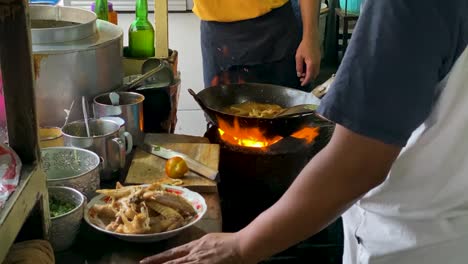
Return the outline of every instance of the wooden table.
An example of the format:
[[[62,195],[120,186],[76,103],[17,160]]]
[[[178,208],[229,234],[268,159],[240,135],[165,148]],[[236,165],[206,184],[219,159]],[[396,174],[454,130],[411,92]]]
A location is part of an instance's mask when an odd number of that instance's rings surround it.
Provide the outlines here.
[[[124,241],[96,230],[83,221],[80,232],[74,245],[71,249],[56,254],[56,264],[70,264],[79,263],[96,264],[121,263],[126,264],[137,263],[143,258],[186,243],[197,239],[208,233],[217,232],[222,232],[222,219],[219,193],[210,191],[209,193],[199,193],[204,197],[208,207],[207,212],[203,218],[195,225],[185,230],[177,236],[164,241],[149,243],[132,243]],[[166,134],[146,134],[145,138],[145,142],[151,144],[159,142],[174,143],[209,143],[208,139],[204,138],[184,135]],[[133,154],[128,157],[127,168],[123,171],[122,176],[119,181],[124,183]],[[114,188],[115,182],[101,182],[101,188]]]
[[[202,194],[206,201],[208,206],[207,214],[195,225],[185,230],[177,236],[164,241],[149,243],[132,243],[120,240],[116,238],[98,231],[89,226],[87,223],[83,222],[80,232],[74,245],[71,249],[60,253],[56,253],[56,264],[71,264],[78,263],[97,264],[124,263],[126,264],[137,263],[143,258],[186,243],[197,239],[208,233],[215,232],[221,232],[222,224],[220,204],[218,193],[210,193],[208,194]]]

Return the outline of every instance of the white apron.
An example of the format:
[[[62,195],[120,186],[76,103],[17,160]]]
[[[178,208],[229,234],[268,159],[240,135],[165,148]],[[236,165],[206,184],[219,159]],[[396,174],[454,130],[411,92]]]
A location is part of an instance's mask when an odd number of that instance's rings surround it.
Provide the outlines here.
[[[421,127],[416,130],[394,164],[385,182],[371,191],[343,215],[345,238],[343,264],[468,264],[468,47],[459,58],[447,76],[438,86],[440,95],[430,116]]]

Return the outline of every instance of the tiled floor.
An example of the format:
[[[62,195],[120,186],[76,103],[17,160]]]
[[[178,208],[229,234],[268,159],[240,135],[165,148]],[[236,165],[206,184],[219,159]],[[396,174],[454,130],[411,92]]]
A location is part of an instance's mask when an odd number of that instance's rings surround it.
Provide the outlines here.
[[[186,90],[190,88],[197,92],[203,89],[202,62],[200,44],[200,40],[199,20],[193,13],[169,13],[169,47],[179,52],[179,62],[178,66],[181,73],[181,91],[179,104],[178,119],[176,133],[181,134],[202,136],[206,129],[206,122],[202,111]],[[118,13],[119,24],[126,32],[130,24],[134,19],[134,14],[130,13]],[[124,45],[128,44],[127,34],[124,34]],[[154,14],[150,14],[149,17],[152,18]]]

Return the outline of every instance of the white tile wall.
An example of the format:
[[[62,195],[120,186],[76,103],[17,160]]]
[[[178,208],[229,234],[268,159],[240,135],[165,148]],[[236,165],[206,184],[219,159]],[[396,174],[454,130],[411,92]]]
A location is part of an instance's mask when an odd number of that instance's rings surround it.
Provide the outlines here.
[[[206,129],[206,123],[203,112],[186,90],[190,88],[197,92],[203,89],[202,63],[200,43],[200,21],[193,13],[169,13],[169,48],[179,51],[179,62],[178,66],[181,73],[181,89],[178,116],[178,121],[176,129],[176,133],[181,134],[202,136]],[[130,13],[119,13],[118,19],[120,25],[126,32],[130,24],[134,19],[134,14]],[[124,46],[128,43],[127,34],[124,35]],[[150,13],[149,18],[154,16]]]

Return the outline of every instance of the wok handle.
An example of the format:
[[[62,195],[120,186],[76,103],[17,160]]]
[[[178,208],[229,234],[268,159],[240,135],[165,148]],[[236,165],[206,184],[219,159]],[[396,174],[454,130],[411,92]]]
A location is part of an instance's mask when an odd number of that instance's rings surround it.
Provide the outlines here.
[[[213,110],[209,109],[193,90],[189,88],[188,91],[191,96],[192,94],[192,96],[199,105],[201,108],[212,122],[214,124],[217,126],[217,120],[216,115],[213,114]]]
[[[208,108],[204,103],[193,90],[189,88],[188,91],[190,95],[192,95],[195,100],[199,105],[205,112],[209,112],[210,110]]]

